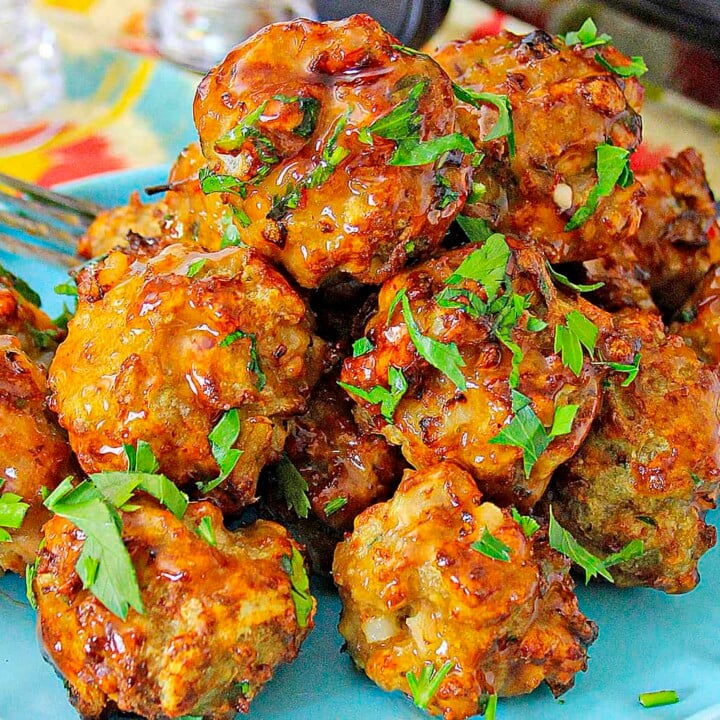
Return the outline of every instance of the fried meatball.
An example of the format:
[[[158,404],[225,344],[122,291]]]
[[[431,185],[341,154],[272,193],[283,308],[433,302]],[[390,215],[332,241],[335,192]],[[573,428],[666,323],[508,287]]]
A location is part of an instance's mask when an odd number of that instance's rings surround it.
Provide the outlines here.
[[[0,335],[11,335],[17,338],[22,350],[34,362],[39,363],[47,368],[58,345],[65,336],[64,330],[58,328],[40,307],[40,297],[25,282],[15,276],[0,265]]]
[[[300,519],[292,508],[288,509],[280,477],[270,484],[268,500],[285,525],[289,525],[307,547],[315,570],[322,572],[330,571],[335,544],[342,539],[343,533],[352,529],[352,520],[365,508],[389,497],[401,478],[405,464],[398,449],[389,445],[381,434],[361,432],[352,415],[353,403],[337,384],[337,373],[333,373],[321,381],[312,394],[307,413],[292,419],[285,448],[288,458],[307,484],[310,507],[307,519]],[[275,472],[281,475],[288,467]]]
[[[390,163],[398,142],[370,131],[372,125],[406,101],[417,106],[404,117],[405,134],[425,143],[453,134],[455,114],[451,84],[444,72],[427,56],[406,53],[367,15],[357,15],[338,22],[318,23],[305,20],[269,25],[239,46],[200,83],[193,110],[204,154],[216,171],[236,179],[234,192],[227,193],[242,240],[283,266],[303,287],[315,287],[344,273],[364,283],[381,283],[403,266],[409,254],[418,255],[437,246],[466,198],[470,172],[469,158],[461,152],[442,153],[433,160],[405,167]]]
[[[695,291],[678,314],[676,321],[671,324],[670,331],[680,336],[692,347],[703,362],[713,365],[720,365],[720,265],[714,265],[707,273]]]
[[[715,544],[715,530],[704,522],[706,511],[714,506],[720,484],[720,423],[718,412],[720,381],[677,336],[666,336],[657,316],[623,315],[620,326],[629,340],[616,337],[606,355],[620,362],[630,362],[635,353],[640,353],[640,374],[626,387],[616,380],[609,381],[604,392],[601,412],[580,451],[556,473],[548,499],[558,520],[586,548],[601,558],[619,551],[633,539],[644,542],[644,555],[612,568],[617,586],[645,585],[672,593],[689,592],[698,582],[697,563],[702,554]]]
[[[379,295],[379,309],[365,328],[372,350],[344,362],[341,378],[362,408],[360,414],[365,427],[380,429],[391,442],[401,445],[405,457],[415,468],[425,468],[441,460],[452,459],[470,472],[483,492],[497,502],[529,508],[541,497],[556,467],[577,452],[598,410],[601,370],[585,358],[577,376],[563,364],[553,345],[556,326],[565,324],[568,314],[579,307],[574,301],[557,293],[547,272],[543,256],[533,246],[508,237],[510,252],[500,298],[486,307],[487,289],[471,278],[449,282],[462,263],[481,252],[478,245],[466,245],[406,271],[384,284]],[[569,433],[553,438],[526,477],[522,448],[491,441],[513,421],[513,352],[507,342],[517,345],[522,354],[516,390],[529,399],[536,417],[547,429],[553,424],[556,408],[572,404],[579,406]],[[425,360],[415,342],[442,342],[441,353],[449,356],[453,342],[464,364],[458,369],[465,388]],[[397,394],[393,416],[383,415],[383,404],[373,404],[359,395],[377,387],[386,389],[399,369],[407,390]],[[412,340],[406,311],[396,301],[399,291],[404,292],[416,333],[431,340]],[[507,333],[505,343],[500,340],[498,329],[516,312],[518,321]]]
[[[452,666],[427,707],[428,712],[452,720],[475,715],[484,692],[507,696],[529,693],[545,681],[556,696],[573,686],[575,673],[586,669],[587,647],[596,639],[596,626],[579,612],[567,560],[547,547],[542,530],[528,538],[509,512],[483,500],[471,477],[452,463],[441,463],[420,472],[408,472],[391,501],[370,507],[357,518],[354,531],[336,550],[333,572],[344,605],[339,628],[354,662],[383,689],[409,691],[407,673],[418,676],[428,663],[438,669],[447,662]],[[474,548],[488,533],[505,547],[507,560],[495,559]]]
[[[74,473],[75,469],[66,435],[48,409],[46,402],[47,391],[46,370],[25,354],[18,339],[7,335],[0,335],[0,493],[14,493],[29,505],[20,529],[8,529],[12,539],[10,543],[0,543],[0,569],[23,573],[27,564],[33,562],[40,542],[41,528],[50,515],[42,505],[42,489],[52,491],[65,477]]]
[[[195,252],[181,245],[172,245],[147,261],[134,261],[124,252],[114,252],[104,261],[87,267],[78,277],[79,303],[75,317],[70,321],[67,340],[60,347],[51,367],[52,404],[86,473],[126,468],[122,445],[147,440],[158,460],[162,472],[181,485],[217,478],[219,470],[208,435],[226,413],[236,408],[240,427],[232,447],[242,452],[227,480],[211,496],[230,512],[254,500],[257,477],[264,464],[278,459],[285,440],[285,418],[305,411],[307,397],[321,370],[324,344],[313,334],[313,320],[303,301],[283,277],[249,249],[234,247],[208,254]]]
[[[594,57],[599,52],[611,65],[626,65],[627,59],[612,46],[583,49],[581,45],[567,46],[539,30],[523,37],[507,32],[473,41],[456,41],[438,50],[433,56],[453,80],[469,90],[506,96],[511,106],[516,152],[511,156],[506,138],[484,143],[499,114],[491,104],[480,112],[464,102],[458,108],[458,125],[487,155],[475,172],[474,181],[483,185],[485,194],[465,208],[464,213],[484,218],[501,231],[528,235],[541,245],[552,262],[593,259],[621,241],[636,234],[640,219],[639,201],[643,192],[639,183],[614,188],[610,195],[601,199],[596,212],[577,229],[567,232],[563,229],[576,210],[586,203],[591,188],[597,183],[596,147],[607,142],[632,152],[641,140],[642,87],[636,78],[622,78],[601,66]]]
[[[308,619],[297,617],[287,563],[300,551],[283,527],[265,520],[231,533],[224,529],[220,512],[209,503],[191,503],[181,521],[150,498],[132,501],[140,508],[122,515],[122,534],[137,574],[145,614],[130,609],[125,621],[108,611],[83,585],[74,567],[86,538],[72,523],[58,516],[47,523],[34,586],[38,607],[39,633],[44,650],[66,682],[73,703],[83,719],[99,719],[116,709],[155,720],[201,715],[206,720],[231,720],[237,711],[247,712],[249,703],[281,663],[293,660],[313,623],[315,601]],[[203,518],[210,518],[217,546],[212,547],[195,532]]]

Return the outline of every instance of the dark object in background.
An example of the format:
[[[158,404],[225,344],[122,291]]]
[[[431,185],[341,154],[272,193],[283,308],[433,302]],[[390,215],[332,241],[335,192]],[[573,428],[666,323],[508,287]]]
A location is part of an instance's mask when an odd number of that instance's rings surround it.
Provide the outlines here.
[[[599,28],[613,37],[613,44],[628,55],[643,55],[650,71],[645,78],[657,86],[674,90],[714,108],[720,108],[720,0],[656,0],[607,0],[603,3],[571,0],[486,0],[489,4],[551,33],[562,34],[579,27],[586,17],[592,16]]]
[[[394,2],[386,0],[315,0],[316,11],[320,20],[337,20],[359,12],[367,13],[373,17],[389,32],[394,35],[405,45],[419,47],[428,40],[440,27],[449,9],[450,0],[398,0]]]

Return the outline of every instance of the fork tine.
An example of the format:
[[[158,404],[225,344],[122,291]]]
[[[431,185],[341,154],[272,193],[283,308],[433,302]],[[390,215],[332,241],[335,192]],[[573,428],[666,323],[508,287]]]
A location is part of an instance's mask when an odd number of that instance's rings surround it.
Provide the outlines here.
[[[80,228],[83,232],[93,220],[90,216],[79,214],[74,211],[52,205],[48,205],[41,201],[26,198],[16,195],[9,194],[0,189],[0,205],[11,206],[17,209],[17,212],[27,216],[36,216],[42,218],[52,218],[70,227]]]
[[[0,233],[0,249],[17,255],[21,255],[66,268],[70,268],[77,267],[81,261],[76,257],[68,253],[57,250],[28,243],[18,238],[12,237],[4,233]]]
[[[68,247],[75,248],[82,231],[81,230],[76,234],[58,227],[50,225],[42,221],[29,218],[0,210],[0,225],[15,229],[54,245],[58,244],[62,247]]]
[[[78,214],[85,215],[91,220],[105,208],[93,202],[61,194],[5,174],[0,172],[0,183],[25,194],[40,201],[45,205],[52,205]]]

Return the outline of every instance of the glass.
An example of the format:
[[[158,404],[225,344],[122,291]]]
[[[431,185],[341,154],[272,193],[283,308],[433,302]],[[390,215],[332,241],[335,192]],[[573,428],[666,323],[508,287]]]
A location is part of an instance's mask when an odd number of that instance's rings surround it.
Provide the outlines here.
[[[150,30],[160,53],[172,61],[203,73],[222,59],[230,49],[267,24],[300,17],[315,18],[314,4],[307,0],[156,0],[149,21]]]
[[[35,123],[61,102],[64,94],[64,87],[60,55],[54,33],[35,13],[29,0],[0,0],[0,134],[8,134]]]

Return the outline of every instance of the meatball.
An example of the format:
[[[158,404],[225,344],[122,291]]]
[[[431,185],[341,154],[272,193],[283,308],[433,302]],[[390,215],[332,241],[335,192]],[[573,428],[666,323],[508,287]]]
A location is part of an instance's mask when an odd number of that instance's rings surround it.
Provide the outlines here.
[[[680,336],[692,347],[703,362],[713,365],[720,365],[720,265],[713,265],[692,295],[678,314],[675,322],[670,327],[670,331]]]
[[[25,283],[0,265],[0,335],[11,335],[17,338],[22,350],[34,362],[39,363],[47,368],[58,345],[65,336],[65,332],[56,326],[40,307],[40,297]]]
[[[541,245],[552,262],[577,261],[593,259],[638,232],[642,187],[628,175],[607,196],[601,198],[596,211],[579,227],[567,232],[565,226],[577,210],[587,202],[590,191],[597,183],[597,147],[607,143],[632,152],[641,141],[642,86],[636,78],[622,78],[602,66],[595,58],[597,52],[611,65],[626,65],[627,59],[611,46],[584,48],[580,45],[567,46],[539,30],[524,37],[507,32],[473,41],[456,41],[438,50],[433,56],[457,84],[472,91],[506,96],[511,107],[516,151],[513,157],[507,139],[483,142],[498,118],[498,110],[489,104],[480,112],[465,102],[458,107],[458,126],[487,154],[473,176],[483,192],[465,207],[464,214],[485,218],[492,226],[504,232],[526,234]]]
[[[45,525],[45,543],[40,553],[34,586],[38,607],[39,634],[46,654],[65,680],[75,707],[84,719],[99,719],[115,709],[155,720],[184,716],[201,716],[207,720],[231,720],[237,711],[247,712],[251,700],[281,663],[293,660],[313,623],[315,600],[308,616],[297,617],[288,562],[301,557],[296,545],[283,528],[266,520],[231,533],[224,529],[220,512],[209,503],[190,503],[182,521],[150,498],[133,499],[138,509],[122,514],[122,534],[137,574],[145,614],[131,609],[124,621],[105,608],[83,585],[75,569],[86,536],[69,521],[57,516]],[[212,524],[216,546],[212,546],[195,531],[206,517]]]
[[[617,586],[643,585],[674,593],[690,591],[698,582],[697,561],[715,542],[715,530],[704,522],[706,511],[714,506],[720,484],[720,421],[718,415],[720,381],[676,335],[665,336],[661,322],[656,316],[624,315],[620,324],[630,341],[616,337],[607,355],[618,361],[628,363],[635,353],[640,353],[639,375],[628,385],[612,381],[606,385],[601,412],[585,442],[576,455],[556,472],[548,499],[559,522],[586,548],[601,558],[621,550],[629,541],[642,540],[645,553],[612,569]]]
[[[124,445],[146,440],[159,461],[161,471],[180,484],[205,483],[228,476],[211,496],[230,512],[254,500],[258,474],[266,463],[277,460],[285,442],[285,418],[304,412],[310,389],[320,375],[324,345],[313,333],[313,320],[303,301],[283,277],[250,250],[234,246],[206,255],[177,244],[142,262],[120,251],[82,271],[78,277],[79,303],[67,335],[50,368],[51,406],[56,411],[85,472],[125,469]]]
[[[19,529],[7,529],[12,538],[10,542],[0,542],[0,569],[23,573],[27,564],[33,562],[40,542],[41,528],[50,515],[42,505],[44,490],[52,491],[66,476],[74,474],[75,469],[66,435],[48,409],[46,402],[47,389],[46,370],[35,362],[23,351],[19,339],[7,335],[0,335],[0,494],[13,493],[29,506]]]
[[[346,274],[364,283],[379,284],[403,266],[409,255],[419,255],[437,246],[466,198],[469,183],[471,142],[453,134],[455,115],[451,83],[443,71],[428,56],[406,53],[370,16],[356,15],[343,21],[322,23],[300,20],[268,26],[240,45],[200,83],[193,109],[204,155],[220,176],[207,181],[226,193],[242,240],[284,267],[304,287],[312,288]]]
[[[555,468],[574,454],[583,441],[598,410],[602,370],[584,357],[575,371],[565,366],[554,346],[555,329],[580,312],[575,301],[556,292],[538,249],[521,241],[496,235],[496,257],[506,258],[485,276],[486,287],[461,268],[477,267],[492,239],[483,246],[469,244],[407,270],[384,284],[379,295],[379,308],[366,327],[368,351],[344,361],[341,381],[362,407],[358,415],[366,428],[380,429],[390,442],[401,445],[405,458],[418,469],[449,458],[473,474],[481,490],[495,501],[528,509],[541,497]],[[552,426],[558,409],[572,404],[577,409],[568,433],[551,435],[544,429]],[[498,442],[501,432],[513,433],[521,423],[528,429],[531,422],[532,447]],[[609,316],[595,309],[599,323],[609,322]],[[534,443],[546,439],[546,450]],[[438,359],[445,362],[444,370],[438,369]]]
[[[567,559],[548,548],[542,531],[527,537],[510,512],[484,501],[470,476],[452,463],[441,463],[420,472],[407,472],[392,500],[371,507],[357,518],[354,531],[336,550],[333,572],[343,604],[340,631],[356,664],[383,689],[409,691],[407,674],[419,675],[428,663],[438,669],[447,663],[451,667],[426,709],[449,720],[476,715],[480,698],[487,692],[507,696],[529,693],[544,681],[556,696],[573,686],[575,673],[586,669],[587,647],[596,639],[596,626],[579,612]],[[502,548],[503,560],[477,549],[489,536]]]
[[[288,506],[285,474],[294,472],[286,463],[275,471],[276,479],[268,489],[268,500],[271,507],[285,525],[289,525],[307,547],[315,570],[329,572],[335,546],[345,532],[351,530],[353,519],[363,510],[374,503],[389,498],[400,479],[405,465],[398,449],[389,445],[381,434],[360,432],[352,414],[353,403],[337,384],[337,373],[333,373],[320,382],[314,391],[306,413],[291,420],[285,448],[288,458],[308,487],[309,512],[306,519],[298,518],[296,511]]]

